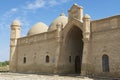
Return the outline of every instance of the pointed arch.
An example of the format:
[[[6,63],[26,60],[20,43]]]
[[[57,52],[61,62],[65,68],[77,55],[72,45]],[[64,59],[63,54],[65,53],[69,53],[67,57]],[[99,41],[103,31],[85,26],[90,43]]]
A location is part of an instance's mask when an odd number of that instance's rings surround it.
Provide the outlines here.
[[[63,30],[64,36],[63,34],[64,39],[63,40],[63,44],[64,44],[67,37],[67,36],[71,30],[74,30],[71,28],[77,27],[79,29],[83,32],[83,23],[76,19],[72,18],[66,25]]]
[[[63,39],[61,51],[60,56],[60,61],[63,62],[64,60],[64,63],[60,63],[65,65],[65,68],[61,67],[67,72],[65,73],[81,74],[82,67],[81,69],[82,63],[83,49],[84,45],[83,38],[83,23],[76,19],[72,18],[73,19],[70,19],[64,28],[62,32],[62,35]],[[79,59],[75,59],[75,56],[79,56]],[[67,56],[69,55],[72,57]],[[76,62],[76,66],[75,64]],[[66,60],[67,59],[69,60]]]
[[[74,57],[76,58],[74,58],[74,59],[73,62],[74,60],[73,64],[70,65],[74,67],[69,71],[73,71],[73,73],[77,74],[81,74],[82,59],[83,53],[83,44],[84,46],[83,37],[83,32],[82,31],[78,26],[74,25],[73,25],[68,32],[67,34],[66,32],[65,42],[64,40],[65,49],[64,47],[65,51],[65,54],[70,55],[72,56],[70,57],[69,58],[69,62],[71,62],[71,57]],[[69,70],[69,65],[68,68]],[[78,56],[76,57],[75,57],[75,56]]]
[[[82,38],[81,41],[83,38],[83,34],[81,33],[83,33],[81,29],[75,25],[72,26],[74,27],[71,27],[69,31],[66,35],[65,39],[65,43],[66,43],[71,40],[68,40],[73,37],[79,35],[80,38]],[[73,35],[74,35],[75,36],[73,36]]]

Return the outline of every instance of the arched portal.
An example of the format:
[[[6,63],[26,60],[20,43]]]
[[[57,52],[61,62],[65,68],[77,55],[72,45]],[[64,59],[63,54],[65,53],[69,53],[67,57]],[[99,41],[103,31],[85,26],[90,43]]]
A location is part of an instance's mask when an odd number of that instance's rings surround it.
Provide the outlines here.
[[[76,26],[73,26],[68,33],[66,39],[66,53],[67,55],[71,55],[71,59],[72,63],[70,64],[69,64],[68,68],[70,66],[69,70],[70,68],[71,70],[70,69],[71,73],[80,74],[81,72],[82,57],[83,53],[83,40],[82,42],[83,37],[82,32],[80,28]]]

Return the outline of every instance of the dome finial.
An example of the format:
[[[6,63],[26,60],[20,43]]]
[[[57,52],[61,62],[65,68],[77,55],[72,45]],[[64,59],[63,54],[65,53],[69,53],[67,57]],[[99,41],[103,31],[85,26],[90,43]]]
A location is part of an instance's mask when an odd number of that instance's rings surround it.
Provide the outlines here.
[[[65,16],[65,14],[63,12],[59,15],[61,16]]]
[[[64,11],[62,8],[60,16],[65,16]]]
[[[76,3],[72,4],[78,6],[78,4]]]

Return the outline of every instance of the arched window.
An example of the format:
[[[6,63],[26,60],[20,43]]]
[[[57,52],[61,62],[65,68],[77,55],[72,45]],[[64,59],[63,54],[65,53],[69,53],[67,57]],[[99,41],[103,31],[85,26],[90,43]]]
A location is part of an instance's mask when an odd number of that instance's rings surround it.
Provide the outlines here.
[[[69,61],[71,64],[71,56],[69,56]]]
[[[49,63],[49,56],[47,54],[46,59],[46,63]]]
[[[102,58],[102,62],[103,72],[109,72],[109,59],[108,55],[103,55]]]
[[[26,57],[24,57],[23,62],[24,63],[26,63]]]

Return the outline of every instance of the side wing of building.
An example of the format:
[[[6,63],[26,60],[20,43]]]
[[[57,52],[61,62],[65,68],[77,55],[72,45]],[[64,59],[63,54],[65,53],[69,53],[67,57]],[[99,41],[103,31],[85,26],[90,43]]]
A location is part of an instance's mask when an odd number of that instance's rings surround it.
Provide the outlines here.
[[[41,34],[41,33],[36,35],[30,36],[28,36],[21,38],[18,39],[17,52],[18,56],[17,57],[17,72],[33,73],[41,72],[42,73],[53,73],[54,71],[55,59],[56,47],[57,43],[56,45],[56,38],[55,40],[56,34],[55,35],[56,31],[51,31],[53,32],[46,32]]]
[[[92,21],[91,24],[91,32],[90,53],[89,60],[93,68],[93,73],[97,75],[104,75],[119,76],[120,74],[120,15],[116,16],[110,17],[109,18],[105,18],[100,20]]]

